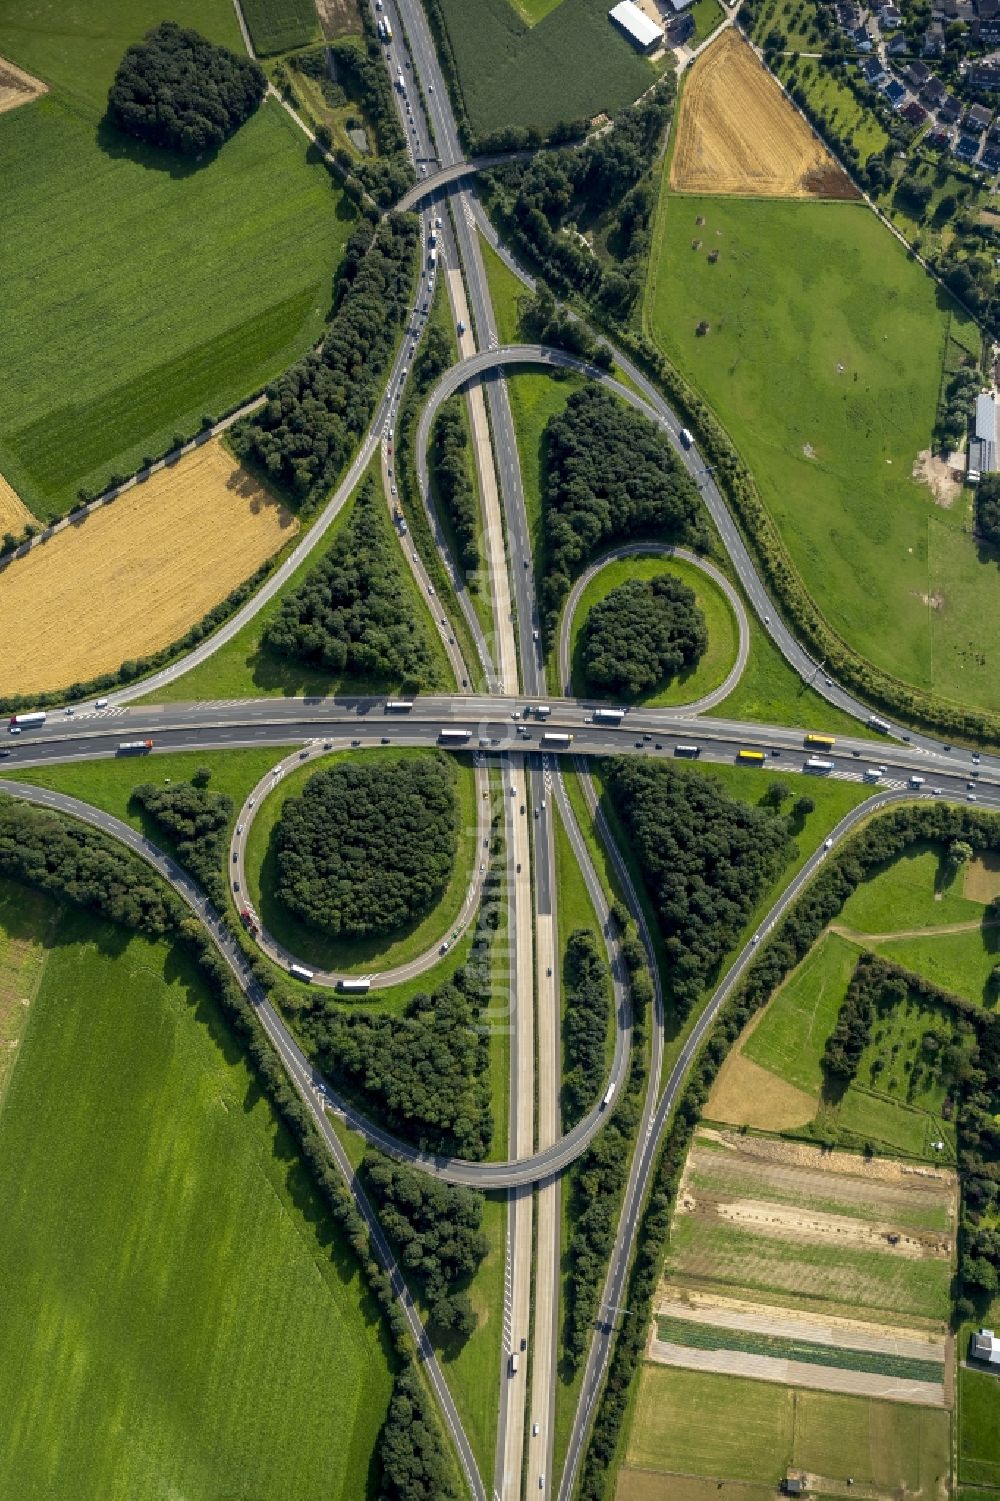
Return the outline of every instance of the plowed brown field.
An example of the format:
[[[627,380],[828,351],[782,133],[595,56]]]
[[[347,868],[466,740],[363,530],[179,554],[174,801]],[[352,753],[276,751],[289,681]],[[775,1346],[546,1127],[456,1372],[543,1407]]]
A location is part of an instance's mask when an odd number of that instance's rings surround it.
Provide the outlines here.
[[[693,63],[683,90],[670,178],[673,189],[701,193],[794,197],[857,198],[856,189],[782,93],[780,87],[739,33],[730,27]]]
[[[142,657],[176,640],[284,544],[298,526],[293,516],[272,498],[215,439],[60,533],[0,571],[0,694],[21,694],[61,688],[117,668],[123,660]]]

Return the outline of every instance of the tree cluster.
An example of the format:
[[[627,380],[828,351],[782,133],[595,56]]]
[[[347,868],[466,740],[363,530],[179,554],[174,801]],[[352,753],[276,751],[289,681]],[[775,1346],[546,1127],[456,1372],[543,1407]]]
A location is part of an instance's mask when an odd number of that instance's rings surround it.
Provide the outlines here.
[[[447,885],[454,863],[459,828],[454,766],[445,754],[434,751],[393,762],[376,759],[340,762],[310,777],[300,796],[286,799],[275,833],[278,897],[302,920],[321,931],[347,938],[377,936],[394,932],[426,913]]]
[[[603,1085],[605,1045],[609,1018],[610,977],[606,958],[593,934],[588,929],[576,929],[567,939],[564,963],[565,995],[564,1047],[565,1067],[562,1095],[564,1129],[569,1129],[578,1122],[594,1102]]]
[[[389,1409],[380,1440],[379,1453],[382,1468],[379,1501],[459,1501],[442,1433],[419,1376],[412,1362],[397,1376]]]
[[[548,562],[544,590],[546,607],[556,615],[573,577],[602,546],[622,539],[651,534],[660,539],[689,541],[697,546],[705,545],[708,536],[696,487],[673,452],[667,438],[650,421],[596,386],[589,386],[572,395],[563,412],[551,417],[545,428],[547,463],[544,516]]]
[[[379,226],[368,251],[360,258],[357,246],[341,279],[341,299],[320,350],[307,354],[268,388],[266,404],[233,429],[232,442],[238,456],[258,464],[273,482],[300,499],[317,494],[336,480],[370,421],[398,333],[408,314],[419,233],[415,216],[391,214]]]
[[[467,573],[476,572],[481,562],[478,541],[478,507],[468,465],[468,435],[460,397],[456,395],[441,406],[433,427],[430,450],[430,464],[437,491],[449,520],[458,546],[458,562]]]
[[[402,1017],[328,1009],[303,1019],[303,1030],[323,1070],[353,1093],[360,1103],[394,1132],[431,1151],[482,1159],[493,1135],[486,1070],[489,1056],[488,1035],[476,1029],[480,998],[460,970],[432,996],[423,993],[414,998]]]
[[[232,799],[228,795],[214,792],[188,781],[166,785],[142,784],[133,789],[132,799],[150,814],[158,826],[170,835],[178,861],[188,870],[217,905],[224,905],[226,888],[223,873],[227,831],[233,811]]]
[[[584,629],[583,642],[584,669],[589,687],[634,699],[696,665],[708,645],[708,634],[704,616],[698,607],[694,590],[673,574],[663,574],[652,579],[630,579],[615,588],[590,609]]]
[[[466,1288],[489,1250],[489,1241],[481,1229],[484,1204],[483,1193],[460,1186],[453,1186],[390,1159],[371,1148],[366,1153],[363,1165],[364,1178],[375,1194],[382,1223],[392,1241],[404,1272],[416,1279],[436,1330],[462,1342],[474,1331],[478,1321]]]
[[[682,1016],[688,1012],[747,921],[763,891],[777,875],[790,851],[787,823],[772,811],[753,807],[733,797],[713,778],[687,774],[670,765],[620,757],[607,764],[608,793],[622,821],[649,891],[665,943],[674,1003]]]
[[[947,378],[937,412],[934,435],[935,446],[944,454],[964,441],[969,427],[970,415],[980,388],[978,375],[975,370],[963,366]]]
[[[650,218],[656,195],[651,183],[645,179],[673,110],[675,86],[669,75],[640,102],[619,114],[612,127],[581,148],[539,153],[528,162],[513,162],[494,169],[490,177],[497,203],[513,239],[559,296],[577,295],[598,305],[609,317],[627,318],[640,292],[649,245]],[[578,224],[601,220],[611,255],[606,262],[599,259],[578,231]]]
[[[286,596],[264,632],[264,645],[281,655],[340,676],[401,684],[410,692],[433,685],[435,677],[435,660],[425,620],[414,606],[384,508],[370,475],[361,485],[350,517],[325,555],[296,589]]]
[[[218,148],[257,110],[265,94],[267,79],[257,63],[207,41],[195,31],[166,20],[125,51],[110,88],[108,102],[110,119],[118,128],[145,141],[195,157]]]
[[[976,529],[979,535],[994,546],[1000,546],[1000,475],[991,474],[982,476],[976,492]]]

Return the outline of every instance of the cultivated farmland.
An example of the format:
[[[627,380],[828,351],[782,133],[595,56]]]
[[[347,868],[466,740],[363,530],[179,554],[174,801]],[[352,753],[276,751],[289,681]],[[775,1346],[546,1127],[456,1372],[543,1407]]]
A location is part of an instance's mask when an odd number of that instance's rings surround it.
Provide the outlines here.
[[[864,206],[854,204],[696,197],[662,193],[644,315],[652,336],[710,403],[746,461],[806,586],[834,628],[862,655],[904,679],[958,701],[1000,708],[1000,618],[995,610],[996,565],[983,561],[969,531],[970,515],[965,499],[947,508],[913,474],[915,461],[930,441],[949,331],[961,320],[929,279]]]
[[[791,1467],[806,1472],[808,1491],[844,1495],[849,1477],[872,1498],[907,1496],[916,1501],[942,1501],[949,1471],[949,1419],[944,1411],[864,1398],[788,1388],[740,1378],[646,1365],[643,1370],[626,1460],[616,1494],[617,1501],[658,1501],[667,1495],[689,1501],[710,1501],[724,1482],[727,1495],[734,1480],[738,1501],[754,1501],[771,1494]]]
[[[305,46],[318,38],[319,30],[316,6],[312,0],[242,0],[242,7],[255,51],[260,55],[267,55]]]
[[[606,0],[563,0],[539,19],[540,7],[530,4],[537,24],[529,25],[508,0],[439,0],[458,70],[461,93],[474,131],[483,134],[511,125],[533,125],[547,131],[560,121],[592,117],[603,111],[615,112],[633,101],[654,82],[656,71],[608,21]]]
[[[299,524],[235,460],[218,440],[213,440],[58,534],[0,572],[0,682],[9,694],[57,689],[117,668],[123,660],[145,656],[177,639],[293,536]]]
[[[6,1497],[38,1497],[40,1474],[48,1501],[154,1501],[168,1494],[204,1501],[239,1495],[279,1495],[286,1501],[353,1501],[365,1495],[372,1450],[388,1404],[390,1377],[374,1308],[362,1289],[354,1259],[326,1214],[292,1145],[241,1060],[239,1049],[195,970],[179,953],[96,922],[91,913],[70,910],[60,915],[0,1122],[0,1274],[6,1294],[0,1306],[0,1344],[15,1355],[0,1366],[0,1396],[7,1416],[0,1454],[0,1492]]]
[[[216,416],[277,374],[318,337],[330,305],[332,276],[353,221],[353,212],[279,104],[271,99],[210,161],[184,162],[118,134],[103,121],[108,83],[125,46],[163,16],[153,1],[81,0],[69,11],[54,0],[33,0],[29,25],[18,0],[0,0],[0,50],[47,80],[52,90],[29,106],[0,116],[0,154],[4,160],[3,379],[0,383],[0,469],[32,512],[45,519],[65,513],[81,486],[97,491],[116,473],[127,474],[166,449],[175,433],[193,434],[205,414]],[[177,1],[170,15],[237,49],[241,46],[231,3]]]
[[[26,525],[35,523],[36,519],[7,481],[0,474],[0,533],[9,533],[20,536]]]
[[[787,197],[855,198],[859,194],[784,95],[747,43],[735,29],[728,29],[696,60],[686,78],[682,94],[670,175],[670,184],[675,190]]]

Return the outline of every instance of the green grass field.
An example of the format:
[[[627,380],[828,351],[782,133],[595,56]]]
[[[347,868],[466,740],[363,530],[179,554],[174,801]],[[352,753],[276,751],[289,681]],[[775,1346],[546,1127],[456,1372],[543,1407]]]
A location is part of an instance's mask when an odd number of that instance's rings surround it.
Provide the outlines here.
[[[721,23],[726,15],[719,0],[696,0],[690,11],[696,24],[692,39],[692,45],[697,45],[704,41]]]
[[[790,1467],[800,1467],[832,1480],[853,1481],[889,1493],[904,1487],[909,1494],[931,1500],[949,1469],[949,1415],[944,1411],[786,1387],[740,1378],[662,1367],[645,1363],[629,1441],[628,1463],[662,1471],[764,1482],[776,1487]]]
[[[267,55],[302,47],[320,38],[320,31],[314,0],[240,0],[256,54]]]
[[[862,883],[845,903],[838,921],[865,933],[890,933],[913,929],[932,929],[942,925],[982,919],[983,905],[964,897],[962,872],[945,883],[940,849],[924,845],[916,846]]]
[[[950,315],[943,296],[866,209],[859,205],[683,197],[662,193],[644,317],[654,338],[712,404],[752,470],[804,582],[832,624],[862,655],[908,680],[958,701],[1000,707],[1000,681],[993,652],[1000,651],[1000,624],[992,607],[996,569],[978,560],[961,505],[945,510],[910,475],[915,459],[930,444]],[[701,235],[721,252],[715,265],[691,248],[696,216],[706,219]],[[694,331],[702,319],[711,326],[704,338]]]
[[[861,105],[850,88],[817,59],[803,59],[795,72],[789,67],[790,59],[783,59],[777,72],[786,83],[793,75],[801,82],[812,108],[830,121],[838,136],[853,143],[858,151],[862,162],[885,147],[888,137],[877,117],[869,110]],[[813,43],[810,50],[819,50]]]
[[[425,916],[399,933],[368,939],[340,939],[321,933],[296,917],[276,895],[276,852],[273,838],[286,800],[301,795],[305,783],[320,770],[352,758],[352,751],[340,751],[288,773],[258,806],[246,841],[246,877],[249,894],[267,932],[305,963],[314,967],[363,972],[373,965],[384,970],[406,962],[449,936],[462,908],[476,854],[475,784],[468,757],[454,757],[457,773],[455,790],[459,811],[458,846],[450,880],[437,902]],[[365,750],[365,760],[392,763],[428,754],[417,749],[381,748]],[[421,977],[420,989],[428,989],[426,978]]]
[[[547,131],[560,121],[589,118],[603,111],[613,113],[634,100],[654,82],[656,71],[608,21],[605,0],[563,0],[533,25],[527,23],[507,0],[440,0],[459,76],[463,97],[473,130],[481,135],[511,125],[532,125]],[[537,0],[529,0],[532,16],[538,17]]]
[[[68,910],[59,922],[0,1122],[0,1188],[6,1208],[0,1223],[0,1340],[8,1354],[0,1373],[6,1437],[0,1449],[0,1492],[68,1501],[87,1496],[128,1501],[263,1495],[312,1501],[370,1496],[372,1452],[389,1397],[390,1375],[375,1308],[363,1293],[354,1261],[324,1211],[287,1135],[258,1091],[214,1003],[184,955]]]
[[[556,378],[547,373],[519,370],[508,376],[507,386],[519,452],[526,509],[536,577],[542,577],[544,566],[543,497],[546,472],[544,430],[550,418],[563,412],[571,396],[585,385],[583,378],[573,375]]]
[[[762,1356],[842,1369],[870,1372],[917,1381],[941,1382],[944,1374],[943,1362],[919,1359],[876,1351],[852,1348],[781,1335],[770,1335],[679,1318],[661,1315],[656,1318],[657,1337],[662,1341],[694,1349],[736,1351]]]
[[[977,927],[972,931],[955,934],[939,934],[917,939],[905,939],[879,945],[879,953],[925,977],[944,989],[995,1010],[999,999],[990,978],[993,970],[1000,961],[1000,930]]]
[[[959,1415],[958,1434],[960,1479],[969,1484],[1000,1487],[1000,1384],[995,1376],[982,1372],[963,1369],[959,1373]]]
[[[0,0],[0,52],[52,83],[52,93],[0,118],[0,152],[5,164],[5,227],[0,264],[5,293],[2,329],[7,377],[0,398],[0,469],[38,515],[51,518],[67,510],[80,486],[100,488],[113,472],[128,473],[166,448],[176,432],[190,437],[205,414],[216,416],[277,374],[318,337],[330,306],[332,276],[353,223],[353,211],[322,166],[307,159],[307,141],[272,99],[212,159],[198,165],[123,137],[102,121],[108,84],[124,47],[164,14],[147,0],[98,6],[96,0],[56,6],[55,0]],[[201,7],[178,0],[169,13],[240,49],[232,6],[213,0]]]
[[[304,560],[278,592],[231,640],[190,672],[152,692],[148,701],[182,701],[236,697],[297,696],[305,694],[370,693],[382,690],[390,693],[402,686],[398,683],[337,677],[305,663],[299,663],[270,650],[263,642],[266,627],[280,609],[282,604],[332,546],[342,528],[348,524],[353,506],[353,496],[343,507],[321,544]],[[398,563],[409,601],[425,621],[439,687],[450,689],[455,685],[451,667],[429,612],[402,557]],[[398,546],[387,509],[383,521],[394,548]],[[381,491],[381,481],[377,461],[369,469]]]
[[[859,953],[857,947],[832,934],[827,934],[811,951],[771,1001],[757,1026],[747,1039],[743,1051],[748,1058],[818,1099],[823,1085],[823,1075],[820,1062],[827,1041],[836,1023],[840,1008]]]
[[[636,701],[649,706],[676,705],[691,702],[714,690],[723,682],[735,662],[738,648],[738,630],[732,607],[716,583],[702,571],[680,560],[669,560],[653,555],[612,562],[595,576],[583,591],[571,625],[570,654],[574,692],[579,696],[590,696],[583,659],[583,630],[589,611],[614,588],[631,578],[650,579],[671,573],[694,590],[698,607],[704,616],[708,632],[708,645],[701,659],[692,670],[669,681]]]

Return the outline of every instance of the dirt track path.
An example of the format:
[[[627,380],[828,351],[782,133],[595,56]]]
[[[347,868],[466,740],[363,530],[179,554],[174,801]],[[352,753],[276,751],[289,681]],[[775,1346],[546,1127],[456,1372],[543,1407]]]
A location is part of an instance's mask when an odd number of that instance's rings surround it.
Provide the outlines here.
[[[829,931],[852,942],[874,944],[909,939],[950,935],[997,927],[997,923],[985,922],[981,919],[973,919],[929,928],[904,929],[886,933],[874,934],[855,929],[843,924],[833,923],[829,925]]]

